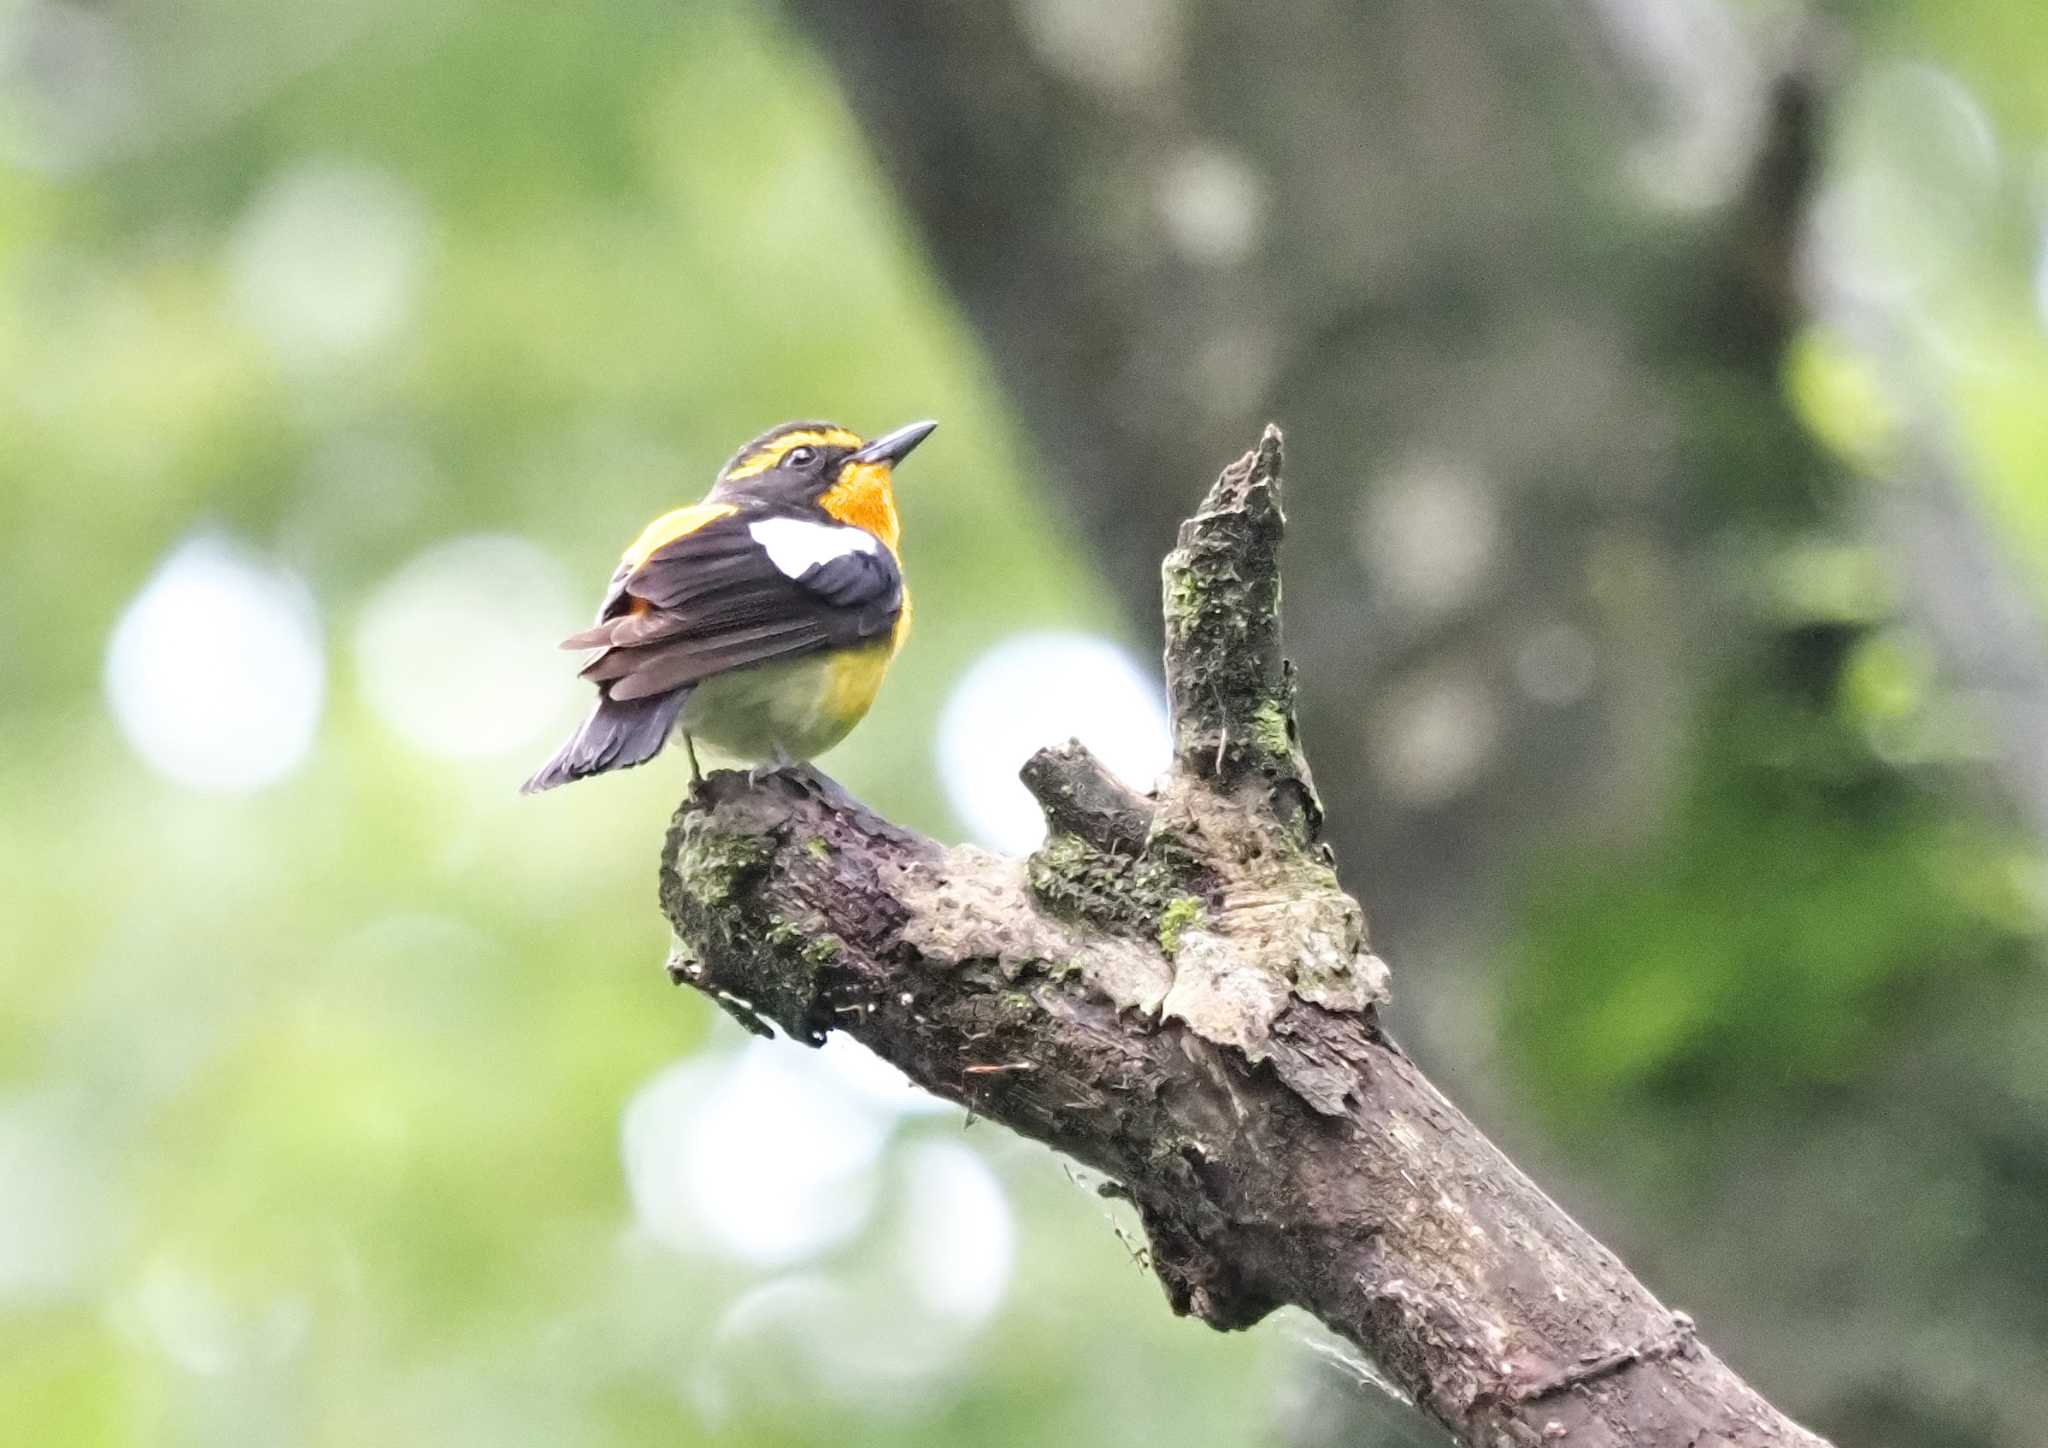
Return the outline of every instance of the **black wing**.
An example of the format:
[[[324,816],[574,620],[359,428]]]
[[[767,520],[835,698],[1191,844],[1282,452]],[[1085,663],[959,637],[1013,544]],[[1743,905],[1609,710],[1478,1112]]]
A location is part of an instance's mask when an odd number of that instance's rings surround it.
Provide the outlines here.
[[[894,557],[875,537],[856,528],[778,513],[747,511],[720,517],[656,550],[641,563],[616,574],[596,627],[567,639],[563,646],[600,649],[581,674],[603,686],[607,698],[623,702],[665,694],[727,670],[883,638],[893,631],[902,609],[902,579]],[[771,552],[755,529],[766,521],[781,546]]]

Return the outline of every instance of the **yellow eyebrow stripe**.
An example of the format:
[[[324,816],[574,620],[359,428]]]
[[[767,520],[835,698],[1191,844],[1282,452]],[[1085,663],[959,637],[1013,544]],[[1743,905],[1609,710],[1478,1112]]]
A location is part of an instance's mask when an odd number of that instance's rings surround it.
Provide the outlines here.
[[[858,449],[864,440],[847,430],[834,428],[823,430],[803,430],[780,435],[743,459],[724,474],[724,480],[729,482],[757,475],[773,468],[788,451],[799,446]]]
[[[737,511],[734,506],[725,504],[701,503],[672,510],[651,522],[625,551],[621,566],[629,570],[638,568],[653,553],[669,543],[695,532],[714,521]]]

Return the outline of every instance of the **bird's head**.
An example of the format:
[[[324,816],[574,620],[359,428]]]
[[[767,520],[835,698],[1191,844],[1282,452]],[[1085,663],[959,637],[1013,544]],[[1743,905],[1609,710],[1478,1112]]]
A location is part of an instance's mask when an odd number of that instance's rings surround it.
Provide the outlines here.
[[[867,529],[895,549],[900,531],[891,485],[893,468],[933,431],[937,423],[921,420],[869,441],[842,427],[823,422],[794,422],[775,427],[744,445],[722,469],[711,495],[714,500],[743,499],[798,507],[819,506],[832,517]]]

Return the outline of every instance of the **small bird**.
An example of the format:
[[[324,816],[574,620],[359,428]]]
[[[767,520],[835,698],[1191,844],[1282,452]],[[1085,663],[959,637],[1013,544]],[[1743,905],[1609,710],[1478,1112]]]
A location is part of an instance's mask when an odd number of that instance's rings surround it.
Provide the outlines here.
[[[922,420],[870,441],[832,423],[792,422],[773,428],[739,448],[702,502],[668,512],[651,523],[625,551],[592,627],[563,641],[564,649],[595,649],[580,675],[598,685],[596,706],[568,742],[522,788],[526,794],[649,760],[679,731],[697,778],[696,740],[749,766],[807,761],[837,744],[866,714],[910,623],[911,609],[898,554],[900,523],[892,487],[892,470],[937,427]]]

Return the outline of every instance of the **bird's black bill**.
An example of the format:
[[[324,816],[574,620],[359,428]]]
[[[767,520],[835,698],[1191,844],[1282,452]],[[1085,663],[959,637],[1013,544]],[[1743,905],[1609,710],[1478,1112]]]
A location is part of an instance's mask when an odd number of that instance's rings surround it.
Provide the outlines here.
[[[928,420],[913,423],[897,429],[869,443],[851,456],[850,461],[862,463],[884,462],[892,465],[902,460],[936,429],[937,422]]]

